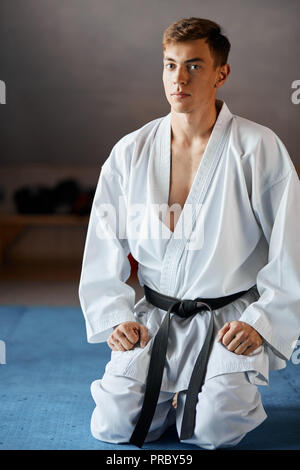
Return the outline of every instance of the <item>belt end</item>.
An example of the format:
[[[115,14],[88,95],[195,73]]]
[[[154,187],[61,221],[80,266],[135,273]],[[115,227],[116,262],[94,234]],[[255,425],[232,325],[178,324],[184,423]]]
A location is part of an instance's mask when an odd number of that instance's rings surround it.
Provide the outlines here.
[[[180,436],[179,440],[180,438],[180,442],[182,440],[186,440],[190,438],[192,438],[193,432],[181,432]]]
[[[142,441],[139,441],[136,439],[131,438],[129,442],[130,444],[135,446],[139,448],[142,448],[144,441],[140,442]]]

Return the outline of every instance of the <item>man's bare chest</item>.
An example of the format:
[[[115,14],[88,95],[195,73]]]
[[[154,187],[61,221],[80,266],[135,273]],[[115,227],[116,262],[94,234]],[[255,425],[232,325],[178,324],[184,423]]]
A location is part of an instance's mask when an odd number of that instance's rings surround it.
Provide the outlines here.
[[[201,161],[205,148],[204,148],[195,153],[192,154],[188,152],[183,153],[183,150],[178,149],[172,150],[172,154],[170,176],[169,197],[168,201],[169,209],[165,222],[168,227],[173,232],[180,214],[180,213],[183,208],[192,186],[193,182]],[[176,210],[172,210],[172,205],[176,205]]]

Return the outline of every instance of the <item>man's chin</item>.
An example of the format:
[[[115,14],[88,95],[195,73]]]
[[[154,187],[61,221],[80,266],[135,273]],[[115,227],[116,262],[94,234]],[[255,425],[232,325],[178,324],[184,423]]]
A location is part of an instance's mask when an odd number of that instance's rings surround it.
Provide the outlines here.
[[[172,105],[171,108],[172,111],[177,113],[184,114],[191,113],[192,111],[191,107],[189,106],[185,106],[181,105],[177,106],[178,105]]]

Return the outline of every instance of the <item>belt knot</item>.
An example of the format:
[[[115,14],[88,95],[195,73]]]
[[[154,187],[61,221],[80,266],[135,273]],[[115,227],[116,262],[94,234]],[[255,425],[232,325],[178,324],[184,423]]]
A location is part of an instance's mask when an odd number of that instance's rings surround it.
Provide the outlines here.
[[[187,318],[191,316],[196,313],[200,312],[202,310],[207,310],[207,309],[211,311],[211,307],[207,304],[204,302],[202,302],[197,299],[193,300],[183,300],[179,302],[178,307],[176,310],[177,315],[183,318]]]

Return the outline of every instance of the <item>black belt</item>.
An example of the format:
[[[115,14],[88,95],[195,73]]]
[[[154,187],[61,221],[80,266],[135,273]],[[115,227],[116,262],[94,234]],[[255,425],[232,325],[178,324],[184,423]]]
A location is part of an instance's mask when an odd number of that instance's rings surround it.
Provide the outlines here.
[[[143,403],[139,418],[130,439],[130,443],[139,447],[142,447],[151,424],[156,407],[160,391],[168,343],[168,337],[170,321],[170,314],[174,313],[183,318],[187,318],[205,310],[210,310],[210,321],[207,334],[204,343],[196,361],[190,380],[187,392],[181,429],[180,440],[191,438],[194,432],[195,414],[195,410],[198,398],[198,394],[201,390],[203,383],[213,335],[214,319],[213,310],[223,307],[232,302],[248,291],[240,292],[229,296],[221,297],[214,299],[207,299],[197,298],[193,300],[182,300],[162,294],[151,289],[145,285],[144,290],[147,301],[159,308],[167,311],[162,323],[153,341],[152,349]]]

